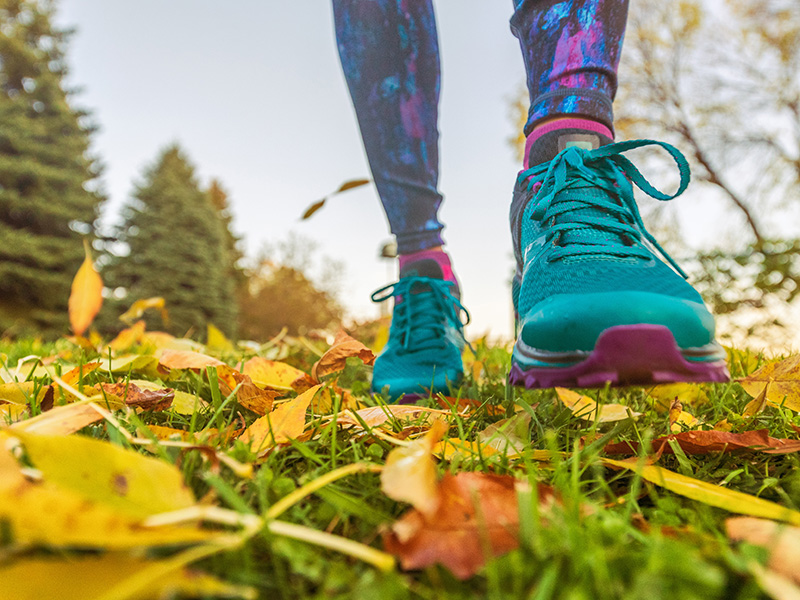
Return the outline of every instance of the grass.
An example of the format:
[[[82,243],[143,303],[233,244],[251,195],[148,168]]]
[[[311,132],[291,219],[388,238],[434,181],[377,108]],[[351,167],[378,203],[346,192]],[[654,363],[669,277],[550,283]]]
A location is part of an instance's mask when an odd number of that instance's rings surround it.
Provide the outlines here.
[[[490,425],[516,414],[529,415],[529,425],[516,430],[526,449],[513,459],[502,453],[438,462],[438,472],[485,471],[554,486],[563,502],[544,522],[531,495],[520,494],[520,548],[492,561],[476,576],[461,582],[439,565],[415,572],[383,572],[366,563],[314,544],[290,539],[264,529],[242,547],[205,558],[192,566],[233,583],[254,586],[260,598],[457,599],[708,598],[767,598],[752,573],[753,561],[764,565],[768,554],[760,547],[729,542],[723,525],[731,514],[646,483],[630,471],[613,470],[599,464],[605,440],[648,440],[669,432],[668,414],[656,410],[643,387],[582,391],[601,403],[620,403],[644,414],[637,420],[605,424],[577,419],[550,390],[532,391],[508,388],[505,383],[509,349],[478,344],[474,358],[484,366],[478,380],[469,375],[453,395],[474,401],[477,408],[465,417],[452,411],[448,436],[471,441]],[[220,448],[237,461],[256,464],[252,479],[242,478],[225,466],[215,465],[200,451],[163,446],[154,450],[161,459],[177,465],[196,498],[242,513],[262,515],[288,494],[342,466],[357,463],[383,464],[394,445],[390,438],[409,438],[425,429],[425,423],[391,421],[385,436],[344,429],[328,418],[308,414],[309,439],[277,447],[260,460],[239,440]],[[409,506],[392,500],[382,492],[378,473],[361,471],[333,482],[291,506],[280,519],[381,549],[381,535]],[[660,467],[800,510],[800,473],[797,454],[777,456],[754,452],[689,455],[679,452],[659,458]],[[122,426],[135,435],[138,425],[157,425],[198,432],[208,427],[223,429],[252,423],[258,416],[237,404],[235,394],[222,393],[214,374],[185,371],[167,382],[155,381],[206,400],[208,406],[189,416],[172,411],[115,413]],[[800,418],[790,410],[772,407],[753,417],[741,416],[750,399],[738,383],[701,385],[709,401],[688,408],[701,422],[712,425],[726,419],[734,432],[766,428],[773,437],[796,438]],[[58,362],[77,364],[98,358],[64,341],[53,344],[24,340],[0,342],[8,366],[25,356],[59,356]],[[324,347],[316,341],[288,339],[255,351],[285,361],[307,372]],[[351,359],[338,381],[367,406],[377,402],[367,394],[368,368]],[[127,438],[101,421],[78,433],[128,446]],[[99,369],[86,376],[83,386],[138,377],[142,374],[113,374]],[[763,358],[741,354],[730,364],[735,378],[756,368]],[[234,366],[252,352],[228,353],[219,357]],[[5,556],[18,551],[10,540],[5,540]],[[540,461],[540,450],[550,450],[550,461]],[[433,398],[420,403],[440,407],[440,400]],[[31,398],[32,412],[37,413],[37,398]],[[46,376],[40,379],[41,387],[52,383]],[[167,551],[150,551],[156,557]]]

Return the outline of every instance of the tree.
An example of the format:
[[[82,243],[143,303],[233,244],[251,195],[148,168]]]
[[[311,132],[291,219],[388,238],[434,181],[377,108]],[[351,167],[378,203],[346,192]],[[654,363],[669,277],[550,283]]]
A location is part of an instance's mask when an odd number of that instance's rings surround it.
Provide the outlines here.
[[[233,216],[228,201],[228,194],[218,179],[213,178],[206,192],[210,201],[223,225],[223,241],[228,258],[227,273],[229,278],[233,281],[237,295],[246,287],[247,277],[243,266],[244,254],[240,247],[242,238],[233,232]]]
[[[643,0],[632,4],[620,74],[620,92],[616,103],[617,127],[623,138],[650,137],[671,142],[685,152],[692,163],[695,185],[687,198],[714,197],[727,207],[713,247],[701,248],[694,265],[697,286],[722,320],[723,329],[745,335],[775,336],[775,326],[786,325],[787,307],[800,294],[800,233],[797,216],[800,200],[800,5],[794,0],[726,0],[721,4],[698,0],[663,1]]]
[[[124,304],[129,305],[136,300],[156,296],[164,297],[170,318],[172,330],[177,333],[204,331],[207,324],[212,323],[230,335],[235,327],[237,310],[233,292],[234,283],[229,270],[230,261],[225,243],[223,224],[210,200],[209,195],[200,189],[192,166],[181,149],[175,144],[161,152],[154,164],[146,170],[142,182],[137,185],[132,199],[123,210],[123,223],[119,229],[119,240],[126,248],[126,252],[112,257],[103,272],[108,286],[115,288],[114,295],[123,297]]]
[[[103,197],[97,187],[98,163],[88,152],[93,129],[87,122],[89,113],[71,106],[71,93],[63,88],[66,73],[65,50],[68,33],[53,26],[53,3],[42,0],[0,0],[0,159],[0,323],[0,333],[32,333],[48,336],[66,333],[68,327],[67,304],[71,282],[84,257],[81,236],[94,236],[94,225]]]
[[[247,287],[241,298],[240,328],[243,337],[255,340],[265,340],[277,335],[285,326],[290,334],[300,334],[316,329],[325,329],[340,323],[343,311],[336,299],[335,291],[341,272],[341,265],[335,261],[325,260],[322,265],[322,272],[312,281],[310,273],[314,270],[312,255],[315,247],[313,242],[302,237],[290,234],[287,239],[276,244],[265,246],[254,268],[249,270]]]

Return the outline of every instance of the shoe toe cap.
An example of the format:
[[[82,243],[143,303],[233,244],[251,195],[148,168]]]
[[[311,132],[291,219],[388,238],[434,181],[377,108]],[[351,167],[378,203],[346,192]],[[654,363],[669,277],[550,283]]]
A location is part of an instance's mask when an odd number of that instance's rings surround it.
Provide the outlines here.
[[[533,348],[554,352],[591,351],[601,333],[612,326],[643,324],[661,325],[670,329],[679,347],[684,348],[701,347],[714,342],[714,320],[704,304],[676,297],[646,292],[625,291],[581,294],[564,294],[551,297],[535,305],[522,320],[520,337],[524,343]]]

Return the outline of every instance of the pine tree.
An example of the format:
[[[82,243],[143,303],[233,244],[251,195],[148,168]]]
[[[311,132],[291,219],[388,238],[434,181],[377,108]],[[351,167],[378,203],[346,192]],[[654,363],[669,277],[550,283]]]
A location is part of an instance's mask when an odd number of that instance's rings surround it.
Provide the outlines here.
[[[124,304],[129,305],[136,300],[156,296],[165,297],[173,332],[183,335],[189,331],[199,334],[210,322],[229,334],[234,330],[237,309],[233,294],[233,281],[228,271],[229,260],[224,238],[224,227],[206,193],[200,189],[192,166],[181,149],[174,145],[164,149],[153,165],[145,172],[143,180],[135,189],[132,200],[123,210],[123,221],[118,239],[128,247],[128,255],[112,257],[104,273],[106,283],[124,291]],[[162,328],[162,324],[157,321],[148,325]]]
[[[68,33],[53,26],[53,3],[43,0],[0,0],[0,165],[0,333],[55,335],[67,332],[67,303],[71,281],[83,258],[82,235],[92,235],[102,197],[96,189],[98,166],[88,152],[92,127],[86,124],[88,114],[71,106],[71,94],[63,88],[66,71],[64,55]]]
[[[228,201],[228,194],[219,180],[215,178],[211,182],[206,192],[210,201],[223,225],[223,238],[229,261],[228,267],[228,275],[233,280],[237,295],[246,286],[247,278],[244,268],[241,264],[245,256],[240,247],[242,238],[234,233],[233,226],[233,216]]]

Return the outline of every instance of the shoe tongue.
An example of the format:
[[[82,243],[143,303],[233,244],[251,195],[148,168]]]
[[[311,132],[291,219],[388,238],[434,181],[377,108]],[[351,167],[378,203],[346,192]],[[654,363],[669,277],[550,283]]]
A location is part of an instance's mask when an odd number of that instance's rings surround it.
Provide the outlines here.
[[[585,228],[566,232],[561,235],[560,244],[606,245],[610,242],[622,243],[617,235],[601,229],[587,227]],[[602,144],[601,139],[598,135],[570,133],[560,136],[558,142],[559,151],[572,147],[576,147],[585,150],[591,150],[599,148]],[[601,208],[588,206],[571,211],[556,218],[556,222],[565,222],[576,218],[609,218],[608,213]],[[598,188],[587,187],[582,190],[581,194],[587,196],[596,198],[602,201],[614,200],[607,192]]]
[[[419,277],[426,277],[440,279],[444,279],[443,271],[438,262],[432,259],[422,259],[406,264],[401,270],[399,276],[401,278],[414,276]]]

